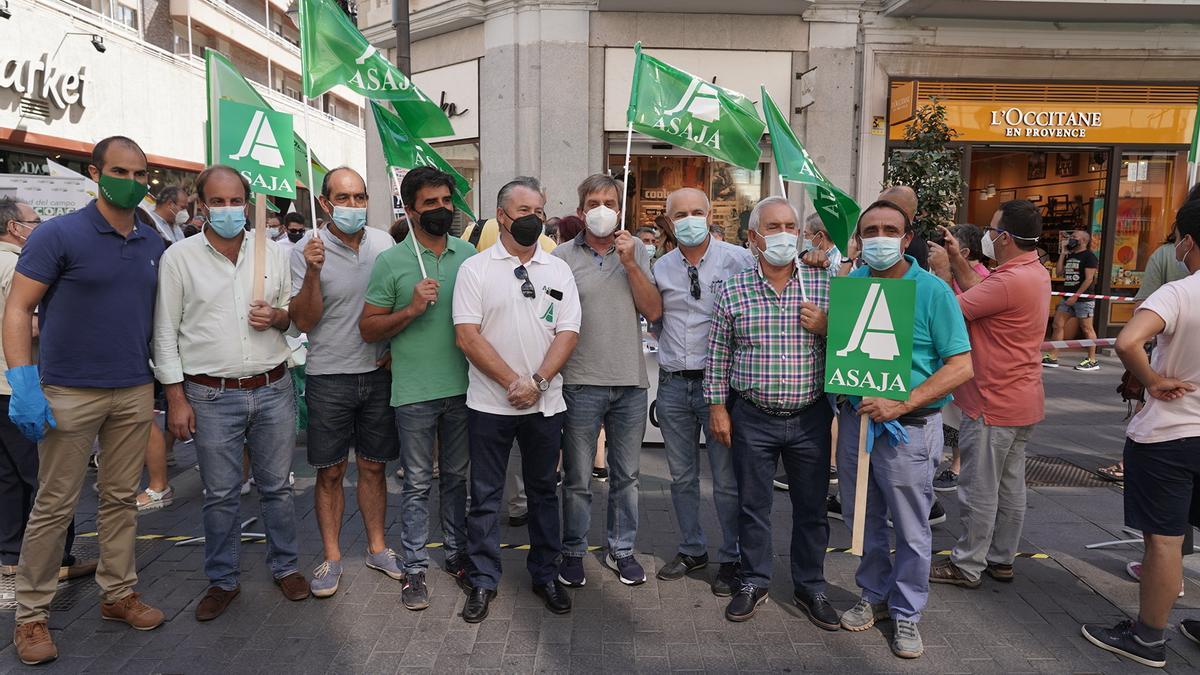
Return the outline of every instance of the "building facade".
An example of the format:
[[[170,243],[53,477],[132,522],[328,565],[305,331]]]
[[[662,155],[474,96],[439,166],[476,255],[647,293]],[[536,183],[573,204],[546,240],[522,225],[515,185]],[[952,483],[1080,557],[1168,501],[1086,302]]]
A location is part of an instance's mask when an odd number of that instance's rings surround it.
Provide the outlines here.
[[[1093,229],[1102,266],[1099,293],[1133,294],[1148,255],[1164,237],[1186,186],[1184,159],[1200,86],[1200,4],[1192,0],[1100,0],[1073,2],[1042,0],[749,0],[733,3],[706,0],[411,0],[413,77],[426,93],[458,112],[453,141],[434,141],[471,181],[480,215],[494,214],[496,189],[515,175],[538,175],[548,188],[548,214],[564,215],[576,209],[575,185],[591,172],[623,169],[633,44],[690,72],[757,99],[758,85],[765,84],[824,173],[863,203],[873,200],[884,179],[886,153],[902,148],[903,115],[935,95],[946,104],[959,128],[967,190],[956,221],[986,224],[1001,197],[1040,197],[1049,223],[1044,247],[1056,255],[1059,233],[1074,227]],[[668,190],[683,185],[702,187],[713,197],[715,219],[735,235],[755,200],[780,191],[767,137],[763,137],[760,168],[750,172],[633,135],[631,177],[636,186],[629,215],[636,224],[652,223]],[[358,7],[359,25],[377,47],[394,54],[395,40],[390,0],[363,0]],[[1102,306],[1104,324],[1116,327],[1128,317],[1128,305]],[[383,163],[368,128],[368,165]],[[789,198],[805,209],[802,190],[789,190]],[[1077,133],[1094,112],[1099,116],[1082,136]],[[371,188],[387,190],[380,177]]]
[[[206,90],[203,57],[206,46],[225,54],[276,110],[294,114],[296,127],[303,132],[298,32],[281,0],[7,0],[7,18],[0,18],[4,36],[0,53],[0,173],[42,177],[58,169],[49,162],[84,174],[93,143],[109,135],[126,135],[139,142],[149,156],[152,194],[165,185],[188,185],[205,163]],[[348,165],[365,170],[363,99],[341,88],[311,102],[308,137],[317,156],[329,166]],[[297,206],[308,211],[303,198]]]

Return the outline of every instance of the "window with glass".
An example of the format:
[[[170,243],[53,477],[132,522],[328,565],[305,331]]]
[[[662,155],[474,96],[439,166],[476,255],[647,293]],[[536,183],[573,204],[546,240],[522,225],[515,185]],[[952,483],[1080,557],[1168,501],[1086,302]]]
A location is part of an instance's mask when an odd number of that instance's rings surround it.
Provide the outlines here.
[[[1151,255],[1166,242],[1173,226],[1175,214],[1185,198],[1188,189],[1186,151],[1128,151],[1121,154],[1119,187],[1116,203],[1115,233],[1111,276],[1113,289],[1121,291],[1136,291],[1141,285],[1142,276]]]

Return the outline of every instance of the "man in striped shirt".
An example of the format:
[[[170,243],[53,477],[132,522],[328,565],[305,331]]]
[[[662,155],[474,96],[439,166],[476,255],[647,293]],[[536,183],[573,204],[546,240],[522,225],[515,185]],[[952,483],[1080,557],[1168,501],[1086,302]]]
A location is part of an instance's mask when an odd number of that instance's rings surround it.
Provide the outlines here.
[[[794,600],[816,626],[837,631],[839,617],[825,596],[824,557],[830,531],[823,509],[829,476],[832,410],[822,392],[829,276],[826,270],[796,264],[799,228],[796,210],[782,197],[768,197],[755,206],[749,220],[749,244],[759,264],[728,279],[717,300],[712,319],[704,394],[710,406],[710,434],[732,449],[739,496],[738,532],[741,551],[741,585],[724,613],[729,621],[747,621],[766,600],[773,561],[771,530],[772,478],[781,458],[789,479],[793,523],[790,552]]]

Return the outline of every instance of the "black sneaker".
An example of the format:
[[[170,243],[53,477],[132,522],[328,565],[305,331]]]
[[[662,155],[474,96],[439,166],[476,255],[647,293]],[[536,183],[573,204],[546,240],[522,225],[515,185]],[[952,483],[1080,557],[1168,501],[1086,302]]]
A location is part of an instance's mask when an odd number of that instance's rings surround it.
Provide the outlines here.
[[[790,489],[786,472],[781,471],[773,480],[773,485],[775,489],[786,491]]]
[[[739,584],[740,562],[726,562],[721,564],[717,574],[714,579],[711,585],[711,589],[713,594],[718,597],[728,597],[732,595],[735,589]]]
[[[586,577],[582,557],[564,556],[560,564],[559,569],[558,580],[563,584],[569,587],[575,588],[582,587],[586,584]]]
[[[838,485],[839,481],[839,475],[836,466],[831,466],[829,476],[829,483],[832,487]]]
[[[929,523],[931,526],[940,524],[946,522],[947,518],[946,512],[939,502],[935,499],[933,502],[929,515]]]
[[[594,467],[591,474],[593,479],[599,482],[607,482],[609,478],[609,472],[607,468],[599,467]]]
[[[841,505],[836,495],[830,495],[827,499],[826,505],[827,517],[840,520],[844,520]]]
[[[838,631],[840,627],[840,616],[828,600],[824,593],[809,595],[801,591],[795,591],[793,601],[808,617],[811,622],[818,627],[828,631]]]
[[[1136,637],[1133,631],[1133,621],[1124,620],[1112,628],[1089,624],[1082,625],[1082,634],[1088,641],[1104,650],[1123,656],[1143,665],[1160,668],[1166,666],[1166,655],[1165,640],[1152,644],[1146,644]]]
[[[736,622],[746,621],[753,617],[759,606],[767,603],[767,589],[757,587],[752,584],[744,584],[733,597],[724,614],[728,620]]]
[[[528,513],[508,517],[508,522],[510,527],[522,527],[526,525],[528,521]]]
[[[448,574],[454,578],[459,587],[466,591],[470,589],[470,583],[468,577],[471,570],[472,566],[468,557],[464,552],[459,554],[447,557],[446,561],[445,570]]]
[[[424,572],[412,572],[407,574],[401,590],[402,602],[407,609],[415,611],[426,609],[429,605],[429,599]]]
[[[1195,643],[1200,644],[1200,621],[1194,620],[1183,620],[1180,624],[1179,628],[1181,635]]]
[[[673,561],[663,567],[656,573],[656,577],[661,580],[668,581],[678,580],[687,574],[699,569],[706,567],[708,563],[708,558],[707,553],[697,556],[689,556],[678,552]]]

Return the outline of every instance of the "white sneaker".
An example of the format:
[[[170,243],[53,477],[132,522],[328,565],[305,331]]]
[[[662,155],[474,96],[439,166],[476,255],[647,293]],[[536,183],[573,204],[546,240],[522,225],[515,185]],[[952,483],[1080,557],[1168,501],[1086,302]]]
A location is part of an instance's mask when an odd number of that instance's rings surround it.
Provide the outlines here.
[[[250,494],[253,483],[253,479],[252,478],[242,483],[240,491],[240,494],[244,496]]]
[[[1131,561],[1126,566],[1126,571],[1129,576],[1140,583],[1140,579],[1142,570],[1142,562]],[[1185,593],[1185,583],[1181,581],[1181,588],[1178,597],[1184,597]]]

